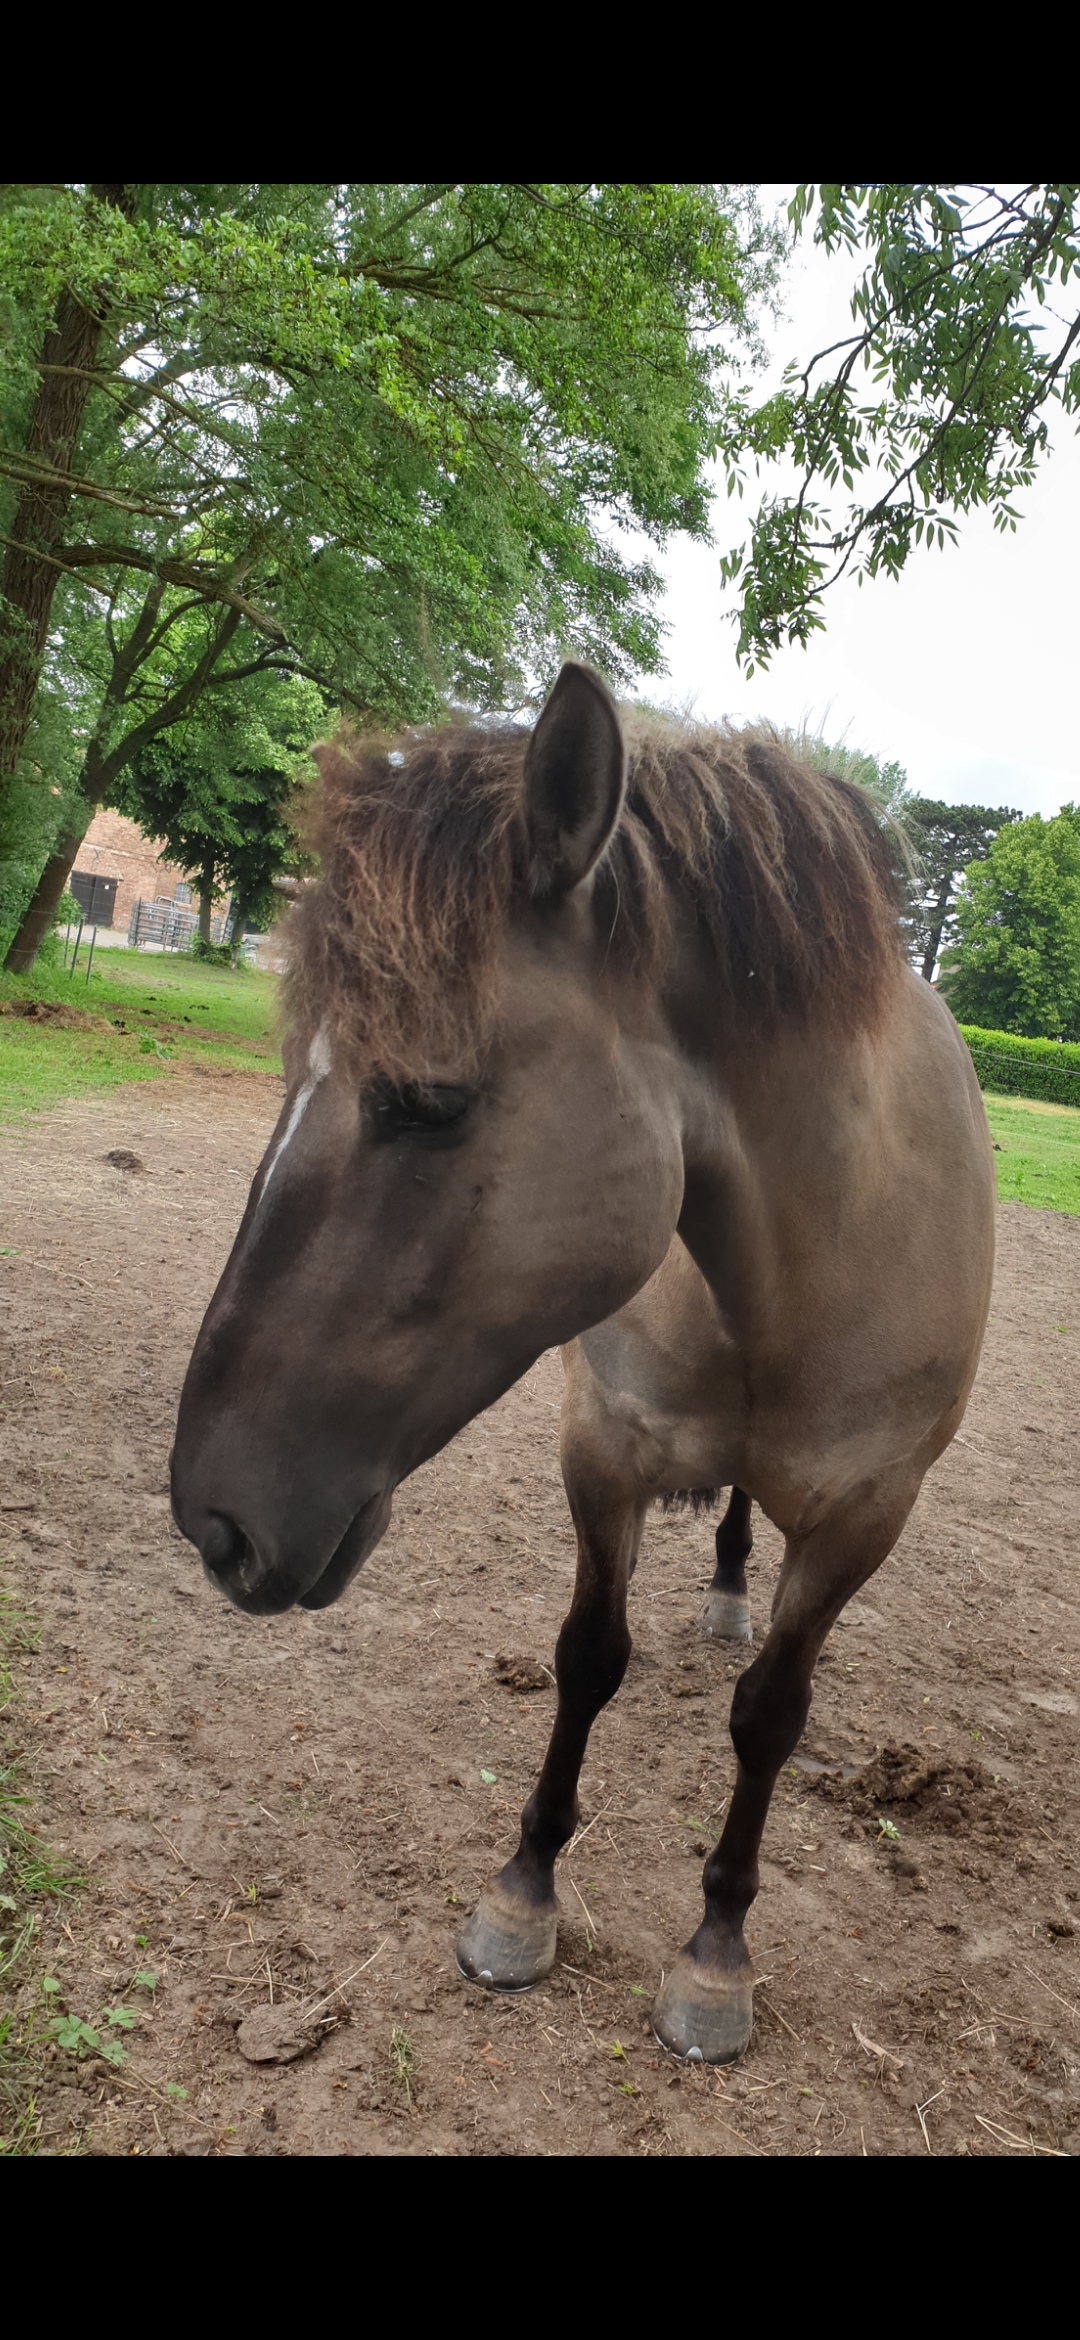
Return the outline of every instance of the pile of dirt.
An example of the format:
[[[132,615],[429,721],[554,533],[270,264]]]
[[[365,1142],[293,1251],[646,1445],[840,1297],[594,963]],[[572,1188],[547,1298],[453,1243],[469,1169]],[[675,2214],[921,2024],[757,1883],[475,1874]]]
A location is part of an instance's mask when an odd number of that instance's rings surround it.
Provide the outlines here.
[[[112,1022],[89,1011],[75,1008],[63,1003],[23,999],[16,999],[0,1003],[0,1016],[14,1017],[39,1023],[47,1023],[55,1028],[98,1032],[112,1035],[114,1028]]]
[[[553,1670],[524,1656],[499,1653],[495,1657],[493,1669],[496,1678],[502,1686],[519,1693],[554,1689]]]
[[[929,1829],[951,1832],[979,1821],[1000,1836],[1016,1832],[1017,1818],[1013,1802],[983,1766],[974,1760],[958,1762],[942,1757],[930,1757],[910,1744],[890,1743],[877,1748],[871,1760],[851,1776],[828,1771],[807,1777],[807,1788],[845,1803],[856,1818],[877,1820],[901,1809],[909,1819],[916,1818]]]

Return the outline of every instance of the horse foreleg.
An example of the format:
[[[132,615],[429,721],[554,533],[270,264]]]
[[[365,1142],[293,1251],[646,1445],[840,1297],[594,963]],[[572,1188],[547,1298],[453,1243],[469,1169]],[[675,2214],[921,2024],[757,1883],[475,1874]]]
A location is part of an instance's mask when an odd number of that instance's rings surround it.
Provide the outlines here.
[[[732,2061],[746,2050],[752,2030],[752,1973],[743,1933],[744,1920],[759,1887],[759,1848],[777,1775],[802,1735],[809,1712],[813,1671],[823,1640],[845,1604],[892,1550],[919,1486],[905,1472],[902,1485],[895,1479],[862,1489],[807,1534],[789,1536],[769,1632],[760,1654],[736,1684],[729,1726],[738,1761],[736,1781],[723,1833],[703,1872],[705,1919],[678,1957],[654,2005],[653,2020],[658,2040],[678,2055],[718,2065]]]
[[[753,1540],[750,1530],[751,1498],[735,1486],[724,1518],[716,1530],[716,1568],[701,1616],[701,1627],[706,1637],[750,1641],[752,1633],[745,1564],[751,1552]]]
[[[559,1702],[552,1735],[536,1787],[522,1814],[520,1843],[512,1859],[485,1887],[457,1942],[458,1965],[467,1976],[495,1988],[522,1989],[542,1979],[553,1963],[556,1946],[557,1909],[554,1880],[554,1860],[579,1821],[578,1781],[592,1722],[621,1684],[632,1646],[626,1620],[626,1595],[645,1516],[645,1503],[612,1506],[587,1519],[575,1504],[579,1557],[573,1601],[559,1636],[554,1660]]]

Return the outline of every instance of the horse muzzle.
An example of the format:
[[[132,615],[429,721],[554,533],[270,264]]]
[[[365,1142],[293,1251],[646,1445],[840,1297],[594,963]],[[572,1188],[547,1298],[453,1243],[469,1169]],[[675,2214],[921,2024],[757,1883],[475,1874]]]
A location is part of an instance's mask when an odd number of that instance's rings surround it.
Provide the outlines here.
[[[209,1578],[235,1605],[249,1615],[277,1615],[296,1605],[315,1610],[333,1605],[381,1538],[391,1517],[392,1490],[381,1490],[362,1505],[328,1556],[309,1546],[271,1553],[265,1552],[239,1521],[219,1510],[208,1510],[194,1519],[180,1507],[174,1488],[173,1511],[179,1529],[198,1549]]]

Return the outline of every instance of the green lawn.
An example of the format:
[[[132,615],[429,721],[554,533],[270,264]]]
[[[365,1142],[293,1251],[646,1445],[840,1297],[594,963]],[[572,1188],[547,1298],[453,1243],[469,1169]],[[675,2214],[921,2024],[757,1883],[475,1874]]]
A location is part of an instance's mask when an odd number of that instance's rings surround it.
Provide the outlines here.
[[[984,1099],[991,1133],[996,1146],[998,1200],[1022,1202],[1080,1216],[1080,1110],[1032,1101],[987,1095]]]
[[[0,1117],[46,1108],[67,1097],[123,1081],[159,1078],[170,1061],[211,1061],[230,1067],[280,1071],[276,1031],[278,978],[249,969],[238,972],[206,966],[180,955],[97,949],[88,984],[82,958],[73,979],[56,967],[38,969],[26,979],[0,975]],[[108,1029],[65,1029],[62,1024],[3,1013],[5,1005],[32,1001],[88,1012]]]

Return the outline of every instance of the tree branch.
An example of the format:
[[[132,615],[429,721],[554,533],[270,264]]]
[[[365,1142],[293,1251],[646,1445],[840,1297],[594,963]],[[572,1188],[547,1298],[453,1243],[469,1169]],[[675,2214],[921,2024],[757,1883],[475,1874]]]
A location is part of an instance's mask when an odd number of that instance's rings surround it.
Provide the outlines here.
[[[82,575],[80,566],[73,566],[68,562],[37,547],[0,533],[0,543],[13,550],[71,576],[106,598],[111,600],[110,590],[95,579]]]
[[[98,762],[98,801],[116,776],[153,737],[182,718],[196,701],[207,684],[214,665],[238,627],[241,613],[232,607],[224,611],[216,634],[196,666],[183,684]]]
[[[124,567],[157,576],[164,582],[190,590],[200,601],[221,603],[233,609],[272,641],[285,645],[289,637],[278,621],[249,601],[224,580],[204,573],[197,562],[146,553],[135,547],[85,545],[64,547],[65,561],[74,576],[80,568],[95,565]]]
[[[164,504],[127,498],[41,460],[0,449],[0,473],[23,485],[40,485],[50,488],[61,487],[75,496],[96,500],[137,515],[165,518],[178,526],[183,524],[182,516]]]

